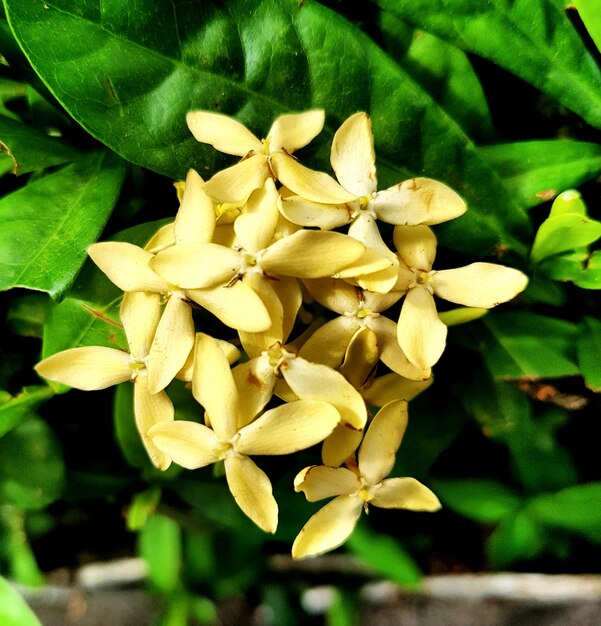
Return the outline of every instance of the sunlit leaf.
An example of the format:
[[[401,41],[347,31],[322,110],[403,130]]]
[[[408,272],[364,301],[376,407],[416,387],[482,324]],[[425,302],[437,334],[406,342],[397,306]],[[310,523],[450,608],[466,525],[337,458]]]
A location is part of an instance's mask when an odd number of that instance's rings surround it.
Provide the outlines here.
[[[164,593],[172,593],[179,585],[182,554],[181,535],[181,529],[177,522],[163,515],[155,514],[149,518],[139,535],[139,549],[140,555],[147,562],[149,570],[148,575],[150,583],[155,589]]]
[[[0,622],[5,626],[42,626],[40,622],[21,596],[17,592],[4,578],[0,577]]]
[[[601,237],[601,222],[589,218],[576,213],[567,213],[550,217],[541,224],[535,237],[531,252],[531,257],[534,262],[539,262],[548,257],[570,250],[582,247],[594,242]]]

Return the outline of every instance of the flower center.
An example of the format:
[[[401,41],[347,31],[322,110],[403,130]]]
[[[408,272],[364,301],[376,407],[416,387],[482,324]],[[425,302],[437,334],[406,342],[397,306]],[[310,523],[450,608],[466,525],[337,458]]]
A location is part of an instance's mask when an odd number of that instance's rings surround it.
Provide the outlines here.
[[[269,363],[273,368],[274,373],[279,376],[283,367],[284,367],[288,361],[296,357],[296,353],[288,352],[279,341],[275,343],[265,352],[263,354],[267,356]]]
[[[378,219],[376,215],[375,210],[370,207],[370,203],[375,195],[375,193],[368,195],[359,197],[350,204],[351,214],[351,220],[355,220],[357,218],[362,214],[366,214],[370,216],[374,219]]]
[[[410,268],[413,276],[408,285],[408,289],[411,289],[415,287],[420,286],[424,287],[430,294],[433,294],[432,278],[436,272],[435,270],[427,271],[419,269]]]

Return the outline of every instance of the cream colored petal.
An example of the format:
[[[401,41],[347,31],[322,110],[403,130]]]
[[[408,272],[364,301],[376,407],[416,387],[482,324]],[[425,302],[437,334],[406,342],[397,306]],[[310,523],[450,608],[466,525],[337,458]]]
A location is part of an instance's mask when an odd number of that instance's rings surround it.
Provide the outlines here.
[[[176,376],[185,364],[194,346],[195,340],[195,328],[190,305],[182,299],[182,294],[174,293],[169,299],[159,323],[146,362],[148,374],[148,383],[150,392],[155,393],[165,388]]]
[[[278,194],[272,179],[268,177],[263,186],[253,192],[241,213],[234,223],[234,228],[238,242],[245,251],[253,253],[265,248],[272,242],[279,215],[277,206]]]
[[[419,368],[410,362],[405,354],[399,345],[397,338],[397,324],[382,315],[369,321],[369,327],[377,334],[381,361],[394,372],[402,376],[411,380],[420,381],[427,380],[431,374],[430,368],[424,369]]]
[[[91,245],[88,249],[88,253],[94,262],[118,288],[126,292],[131,291],[145,291],[163,293],[168,290],[167,282],[159,276],[150,268],[149,263],[153,255],[140,247],[124,242],[103,242]]]
[[[331,467],[323,466],[311,466],[304,469],[295,477],[294,482],[295,491],[304,493],[307,501],[312,502],[318,501],[322,499],[342,495],[347,495],[352,494],[360,490],[362,485],[357,474],[346,468],[336,467]]]
[[[275,395],[282,400],[287,403],[292,402],[299,400],[299,399],[292,391],[287,383],[284,379],[278,379],[274,388],[274,395]]]
[[[340,423],[334,430],[331,435],[324,440],[321,453],[322,462],[327,466],[338,467],[354,456],[356,450],[361,442],[363,431],[357,430],[345,423]]]
[[[432,367],[439,359],[444,351],[446,343],[447,327],[440,321],[433,296],[423,287],[417,286],[408,292],[403,303],[397,326],[397,338],[401,348],[411,363],[417,367],[425,370]]]
[[[276,153],[271,156],[271,168],[278,180],[294,193],[308,200],[319,203],[340,205],[355,200],[356,196],[339,185],[333,178],[326,174],[312,170],[302,165],[292,157],[282,153]]]
[[[210,419],[211,424],[217,435],[223,441],[229,441],[237,431],[237,424],[239,405],[239,394],[228,360],[217,341],[213,338],[203,333],[197,333],[195,349],[195,365],[193,373],[192,390],[194,397],[205,409]]]
[[[241,356],[241,352],[236,346],[229,342],[221,339],[216,339],[227,358],[228,362],[232,365],[239,360]],[[193,377],[194,355],[195,351],[192,349],[185,363],[177,374],[176,378],[186,382],[191,382]]]
[[[267,330],[271,325],[271,320],[268,312],[260,297],[247,285],[243,281],[238,281],[229,286],[221,286],[207,289],[187,290],[187,295],[193,300],[209,311],[228,327],[246,332],[261,332]]]
[[[428,226],[395,226],[394,231],[393,238],[395,246],[402,260],[411,268],[418,269],[426,272],[431,270],[436,254],[436,239],[434,234]]]
[[[262,151],[263,147],[261,141],[243,125],[233,118],[223,114],[204,111],[192,111],[187,114],[186,119],[189,128],[197,141],[211,145],[217,150],[224,153],[237,156],[245,156],[250,150]]]
[[[339,496],[312,516],[299,533],[292,546],[292,558],[302,558],[319,555],[334,549],[343,544],[352,533],[363,509],[363,500],[358,496]]]
[[[407,402],[403,400],[395,400],[382,407],[374,417],[365,435],[358,453],[358,466],[361,475],[369,485],[375,485],[384,479],[389,473],[394,465],[397,451],[399,447],[407,425],[408,419]]]
[[[158,293],[140,292],[129,292],[124,294],[120,309],[120,318],[123,325],[128,342],[131,356],[136,359],[141,360],[147,356],[160,320],[162,311],[161,297]]]
[[[413,478],[391,478],[383,481],[381,486],[376,493],[370,504],[383,508],[409,509],[415,511],[433,512],[439,510],[442,505],[434,493],[420,482]]]
[[[170,246],[175,244],[174,223],[169,223],[158,229],[155,233],[148,241],[144,247],[145,250],[153,254],[154,254]]]
[[[436,295],[449,301],[471,307],[492,308],[498,304],[510,300],[525,289],[529,278],[519,270],[495,264],[477,262],[461,268],[438,271],[432,277],[432,286]]]
[[[316,202],[312,202],[297,195],[282,198],[278,204],[279,212],[292,223],[304,226],[317,227],[325,230],[329,230],[343,226],[349,223],[351,219],[351,212],[348,205],[325,204]]]
[[[365,246],[356,240],[341,233],[325,231],[300,230],[293,234],[277,241],[266,249],[261,259],[261,267],[268,273],[274,275],[294,276],[300,278],[318,278],[332,275],[359,258],[365,252]]]
[[[316,331],[311,336],[299,351],[299,356],[313,363],[321,363],[335,369],[339,367],[343,360],[350,341],[359,327],[358,321],[353,318],[341,316],[325,324]]]
[[[370,381],[362,390],[362,395],[368,405],[380,407],[394,400],[405,400],[409,401],[415,397],[430,386],[433,381],[433,376],[424,381],[409,380],[393,372],[376,378]]]
[[[205,184],[204,191],[218,203],[237,204],[245,202],[253,191],[261,187],[266,179],[270,175],[266,156],[259,154],[255,154],[231,166],[218,172],[209,180]]]
[[[399,292],[379,293],[375,293],[365,290],[361,294],[363,302],[363,307],[368,310],[379,313],[385,311],[392,306],[402,298],[403,294]]]
[[[305,146],[317,136],[323,128],[325,117],[325,112],[321,109],[316,109],[294,114],[287,114],[279,116],[274,122],[267,136],[270,152],[283,151],[291,153]]]
[[[278,280],[272,282],[272,286],[282,305],[283,316],[282,323],[282,343],[287,341],[296,321],[298,313],[302,304],[302,291],[299,281],[295,278],[282,277]]]
[[[215,209],[213,202],[204,189],[204,182],[195,170],[190,169],[187,175],[183,197],[173,225],[175,242],[180,243],[207,243],[212,241],[216,223]]]
[[[239,431],[239,437],[235,443],[236,450],[241,453],[251,455],[274,455],[289,454],[307,448],[320,442],[331,433],[340,420],[340,415],[334,407],[325,402],[310,400],[297,400],[269,410]]]
[[[360,388],[365,382],[379,360],[379,352],[377,338],[374,332],[370,329],[366,327],[361,327],[356,332],[351,339],[347,348],[343,362],[339,369],[340,373],[350,382],[353,387]]]
[[[52,381],[61,383],[85,391],[103,389],[130,379],[132,374],[129,354],[120,350],[106,347],[89,346],[70,349],[53,355],[39,362],[34,368],[39,375]]]
[[[377,183],[372,129],[369,116],[363,112],[358,112],[347,119],[336,132],[333,139],[330,159],[332,167],[339,181],[343,187],[358,196],[368,196],[377,190]]]
[[[221,459],[226,449],[212,430],[206,426],[198,423],[181,420],[160,423],[151,427],[148,432],[148,436],[154,445],[165,454],[172,458],[174,462],[188,469],[195,469],[215,463]]]
[[[134,412],[137,428],[147,452],[153,464],[161,470],[165,470],[170,466],[172,458],[170,454],[159,448],[149,435],[149,430],[155,425],[162,425],[173,424],[174,414],[173,404],[165,392],[151,394],[148,389],[146,376],[142,374],[136,377],[134,384]]]
[[[403,182],[388,189],[377,193],[375,197],[370,203],[370,207],[375,210],[380,220],[393,224],[413,226],[421,224],[432,225],[442,223],[460,216],[467,211],[467,206],[461,197],[449,187],[438,181],[426,178],[414,178]]]
[[[278,506],[273,496],[271,482],[265,473],[248,457],[230,455],[225,458],[225,470],[228,486],[236,502],[242,511],[258,526],[264,531],[270,533],[275,533],[278,521]]]
[[[272,397],[274,388],[277,378],[267,359],[260,357],[241,363],[231,370],[242,400],[239,404],[237,426],[239,430],[251,422],[261,412]]]
[[[228,283],[240,270],[240,256],[238,252],[220,245],[212,243],[183,243],[171,247],[159,253],[150,261],[150,265],[153,270],[171,284],[183,289],[200,289]]]
[[[326,278],[328,277],[314,280],[307,279],[303,280],[303,283],[312,297],[325,307],[341,315],[350,314],[354,315],[359,309],[361,302],[361,293],[357,288],[340,279]]]
[[[300,399],[315,400],[320,400],[331,404],[339,411],[341,420],[360,430],[364,427],[367,419],[367,412],[364,400],[354,387],[337,371],[325,365],[317,363],[311,363],[300,356],[287,361],[281,370],[284,378],[292,390]]]

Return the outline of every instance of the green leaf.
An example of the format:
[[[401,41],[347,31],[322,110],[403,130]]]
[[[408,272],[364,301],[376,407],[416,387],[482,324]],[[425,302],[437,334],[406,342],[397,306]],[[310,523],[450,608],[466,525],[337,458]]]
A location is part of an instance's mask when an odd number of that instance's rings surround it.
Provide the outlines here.
[[[409,553],[397,540],[390,536],[373,532],[365,524],[359,523],[346,544],[349,550],[359,557],[363,563],[379,574],[398,584],[405,586],[416,587],[422,579],[422,572]]]
[[[488,368],[494,378],[518,378],[522,377],[543,378],[553,378],[573,375],[577,375],[579,371],[576,361],[575,342],[578,330],[576,325],[563,320],[531,313],[513,311],[502,313],[492,312],[481,320],[491,334],[484,338],[483,355]]]
[[[502,178],[506,186],[520,206],[531,207],[553,198],[561,191],[578,185],[597,176],[601,171],[601,144],[562,140],[545,140],[499,144],[481,147],[478,150],[481,156],[489,161]]]
[[[576,213],[584,216],[588,215],[587,207],[583,200],[579,191],[575,189],[568,189],[554,199],[549,215],[550,217],[568,213]]]
[[[42,508],[57,499],[63,490],[65,479],[65,468],[60,446],[52,430],[41,419],[30,419],[17,427],[0,439],[0,503],[7,503],[25,509],[37,509]]]
[[[49,292],[55,300],[66,293],[85,259],[87,246],[95,241],[105,224],[117,199],[124,176],[124,166],[121,160],[106,151],[89,154],[79,162],[36,180],[0,200],[0,219],[3,225],[0,235],[0,290],[22,287]]]
[[[432,33],[469,52],[475,53],[503,67],[557,100],[575,112],[592,125],[601,128],[601,72],[563,11],[550,0],[538,0],[534,2],[508,2],[504,0],[491,0],[485,4],[468,0],[448,0],[444,3],[427,0],[377,0],[378,5],[415,27]]]
[[[149,568],[149,579],[152,586],[157,590],[164,593],[174,592],[180,586],[180,573],[182,558],[181,529],[175,521],[163,515],[155,514],[149,518],[139,535],[139,555],[146,560]]]
[[[42,626],[36,616],[23,599],[17,592],[4,578],[0,577],[0,622],[5,626]]]
[[[545,546],[544,536],[535,520],[524,511],[520,511],[513,516],[504,519],[490,536],[486,546],[486,550],[489,562],[495,569],[504,569],[517,562],[534,558],[542,552]]]
[[[578,334],[576,339],[576,343],[579,367],[587,387],[596,392],[601,391],[601,321],[593,317],[587,316],[583,318],[578,327]]]
[[[139,468],[148,472],[153,466],[145,449],[141,440],[139,432],[136,426],[135,418],[133,410],[133,385],[128,383],[117,385],[114,397],[114,405],[113,414],[115,433],[116,439],[123,454],[127,461],[131,466]]]
[[[495,481],[478,479],[459,479],[457,480],[443,480],[431,481],[430,485],[445,506],[466,517],[482,523],[496,523],[517,509],[521,503],[521,498],[516,492],[503,484]]]
[[[129,507],[127,513],[126,525],[128,530],[133,531],[139,530],[145,526],[150,516],[154,514],[161,497],[161,490],[157,487],[153,487],[139,493],[135,494]]]
[[[206,109],[234,115],[260,136],[265,134],[274,116],[285,111],[322,107],[328,112],[327,128],[319,142],[323,165],[327,152],[323,142],[347,116],[362,108],[371,114],[376,143],[380,184],[385,187],[405,179],[410,172],[443,180],[457,188],[470,204],[470,213],[443,230],[447,245],[478,254],[488,254],[499,243],[520,249],[529,224],[488,164],[481,160],[468,138],[414,81],[360,30],[317,2],[263,0],[252,3],[252,12],[245,0],[230,0],[191,6],[187,0],[175,0],[170,4],[155,0],[140,4],[132,0],[107,4],[92,0],[76,3],[70,0],[5,0],[8,18],[17,39],[36,70],[69,113],[92,134],[130,161],[179,179],[194,165],[204,177],[215,169],[215,151],[197,143],[185,125],[185,114],[192,109]]]
[[[598,3],[590,0],[572,0],[566,5],[569,7],[574,7],[577,9],[580,16],[591,37],[600,51],[601,51],[601,14]]]
[[[42,585],[45,581],[44,577],[39,568],[29,542],[25,526],[25,512],[13,506],[3,504],[0,508],[0,560],[8,561],[8,571],[10,579],[23,585],[34,586]]]
[[[12,299],[6,320],[9,328],[14,334],[26,337],[33,337],[42,338],[45,318],[51,302],[47,295],[38,293],[29,293],[22,296],[18,297]]]
[[[591,483],[572,486],[553,494],[540,495],[531,502],[528,509],[531,515],[542,524],[585,535],[591,540],[601,543],[601,508],[598,504],[601,500],[601,483],[596,481]]]
[[[79,152],[58,138],[53,138],[43,134],[33,128],[15,120],[0,115],[0,149],[7,153],[13,162],[13,174],[17,175],[76,160]]]
[[[489,108],[480,82],[465,53],[458,48],[426,32],[413,29],[389,13],[381,12],[380,25],[384,38],[385,48],[404,70],[431,95],[436,102],[459,124],[468,136],[477,141],[483,141],[492,137],[493,131]]]
[[[584,271],[584,265],[589,256],[587,248],[581,248],[569,251],[563,254],[556,255],[542,260],[537,269],[543,274],[552,280],[565,282],[576,280]]]
[[[14,397],[4,391],[0,397],[0,438],[7,433],[23,421],[33,415],[33,410],[43,402],[51,397],[54,393],[50,387],[44,386],[30,386],[24,388],[18,395]]]
[[[601,289],[601,250],[596,250],[590,255],[585,268],[580,275],[574,278],[574,284],[579,287],[585,289]]]
[[[557,254],[582,247],[594,242],[601,237],[601,223],[576,213],[567,213],[550,217],[543,222],[537,231],[531,252],[531,260],[536,263]]]

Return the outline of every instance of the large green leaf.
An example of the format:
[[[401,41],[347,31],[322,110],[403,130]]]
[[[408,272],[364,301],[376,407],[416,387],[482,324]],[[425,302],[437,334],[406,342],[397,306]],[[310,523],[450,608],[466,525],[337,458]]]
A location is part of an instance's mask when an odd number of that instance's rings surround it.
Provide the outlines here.
[[[20,122],[0,115],[0,148],[8,154],[13,162],[13,173],[18,175],[75,160],[78,155],[77,151],[64,142],[57,138],[51,138]]]
[[[488,164],[483,161],[456,123],[396,64],[364,34],[336,14],[315,2],[230,0],[190,5],[187,0],[137,2],[133,0],[108,2],[64,0],[5,0],[8,18],[17,39],[39,75],[74,118],[91,133],[130,161],[181,179],[191,165],[205,175],[212,173],[215,151],[195,142],[185,124],[185,113],[194,108],[216,110],[235,116],[260,135],[265,133],[277,113],[320,106],[328,112],[326,139],[347,116],[362,108],[371,114],[376,138],[380,184],[387,186],[416,173],[444,180],[455,187],[468,201],[472,211],[445,230],[448,245],[474,253],[488,254],[499,243],[516,246],[527,227],[526,220]],[[322,145],[322,158],[328,152]]]
[[[490,332],[489,336],[484,338],[483,353],[487,365],[494,378],[547,377],[559,377],[577,375],[579,371],[576,361],[575,342],[578,330],[576,325],[560,319],[524,312],[495,313],[483,317],[482,322]]]
[[[60,446],[52,430],[41,419],[30,419],[17,427],[0,439],[0,504],[7,503],[24,509],[39,509],[49,504],[59,497],[63,489],[65,478],[65,467]]]
[[[22,389],[20,394],[13,396],[0,390],[0,438],[32,414],[33,409],[53,395],[53,390],[46,386],[30,386]]]
[[[86,248],[95,241],[105,224],[117,199],[124,176],[124,163],[109,152],[97,152],[88,155],[80,161],[34,181],[0,200],[0,219],[2,226],[0,233],[0,290],[22,287],[49,292],[53,298],[60,298],[69,288],[86,257]]]
[[[142,529],[139,536],[139,553],[148,565],[149,581],[155,589],[164,593],[172,593],[180,584],[180,574],[182,555],[182,546],[181,529],[177,522],[163,515],[155,514],[149,518],[146,524]]]
[[[468,51],[482,56],[505,68],[554,98],[595,126],[601,128],[601,72],[563,11],[552,0],[490,0],[485,3],[475,0],[375,0],[381,7],[416,27],[435,34]]]
[[[0,622],[5,626],[42,626],[37,618],[20,595],[9,584],[4,578],[0,577]]]
[[[562,140],[543,140],[492,145],[479,148],[480,155],[486,158],[502,177],[505,184],[521,206],[534,206],[552,198],[562,191],[577,186],[601,173],[601,144]]]
[[[576,341],[578,360],[581,372],[587,386],[594,391],[598,392],[601,391],[601,321],[593,317],[587,316],[579,323],[579,330]]]

